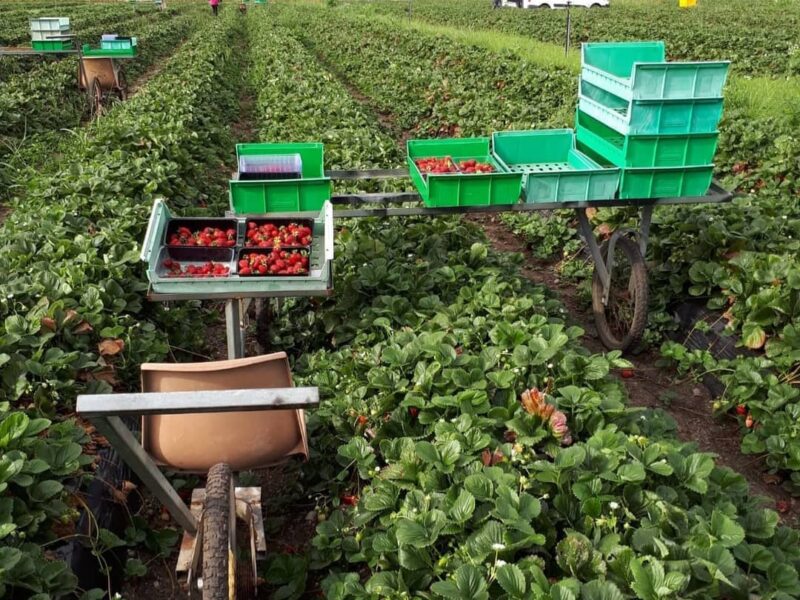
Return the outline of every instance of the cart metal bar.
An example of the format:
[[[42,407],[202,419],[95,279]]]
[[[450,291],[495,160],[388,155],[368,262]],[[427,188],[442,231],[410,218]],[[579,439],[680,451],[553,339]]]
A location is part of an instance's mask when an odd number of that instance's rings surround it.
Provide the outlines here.
[[[173,414],[294,409],[319,406],[319,388],[267,388],[260,389],[157,393],[79,395],[76,412],[91,421],[99,433],[103,435],[124,461],[167,509],[179,525],[190,535],[197,535],[197,521],[171,484],[119,416],[158,414]]]
[[[226,330],[227,338],[228,358],[233,359],[243,357],[245,350],[245,325],[243,320],[246,310],[242,305],[244,299],[231,299],[226,302],[225,314],[226,316]]]
[[[9,56],[13,55],[22,56],[50,55],[63,54],[78,54],[79,50],[60,50],[46,51],[36,50],[32,48],[28,48],[4,47],[0,47],[0,56]]]
[[[200,391],[125,393],[82,395],[78,397],[77,413],[88,418],[114,416],[119,417],[170,414],[189,414],[234,411],[238,412],[270,410],[299,409],[319,406],[318,387],[290,387],[283,388],[243,389]]]
[[[576,209],[575,212],[577,216],[581,235],[588,247],[592,256],[593,261],[603,284],[604,290],[610,289],[610,273],[602,257],[602,253],[595,237],[594,232],[585,209]]]
[[[377,179],[404,178],[409,178],[409,173],[408,169],[380,169],[358,170],[331,170],[325,171],[325,176],[337,180],[354,180]]]
[[[639,235],[639,240],[638,238],[640,252],[643,258],[645,256],[647,247],[649,240],[650,227],[652,218],[653,209],[653,205],[645,205],[642,210],[641,217]]]
[[[89,419],[94,425],[99,433],[103,435],[124,461],[169,512],[178,524],[191,535],[195,535],[197,531],[197,521],[171,484],[143,448],[135,437],[119,417],[110,416],[96,416]],[[111,399],[115,396],[105,396]]]

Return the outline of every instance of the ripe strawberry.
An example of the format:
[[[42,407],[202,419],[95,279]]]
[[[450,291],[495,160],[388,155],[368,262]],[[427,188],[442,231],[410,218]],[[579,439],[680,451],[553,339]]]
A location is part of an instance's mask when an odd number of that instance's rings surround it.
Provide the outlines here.
[[[736,408],[736,414],[739,415],[744,415],[747,413],[747,409],[745,405],[741,404],[739,404]]]
[[[358,425],[363,426],[367,424],[368,423],[368,419],[367,417],[363,415],[359,415],[357,419],[357,421]]]
[[[633,378],[634,376],[634,370],[629,368],[627,368],[621,370],[621,376],[624,378]]]
[[[409,407],[408,412],[410,416],[414,419],[418,416],[419,410],[417,407]]]
[[[340,498],[343,505],[350,506],[355,506],[358,502],[359,499],[358,496],[350,494],[343,494]]]

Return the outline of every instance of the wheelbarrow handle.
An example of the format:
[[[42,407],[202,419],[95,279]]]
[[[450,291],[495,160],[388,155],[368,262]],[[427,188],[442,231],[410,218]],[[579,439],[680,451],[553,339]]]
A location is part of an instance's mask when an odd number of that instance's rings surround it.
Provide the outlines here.
[[[174,392],[134,393],[78,395],[76,413],[88,418],[99,416],[136,416],[156,414],[188,414],[218,412],[278,410],[309,408],[319,406],[319,392],[317,387],[293,387],[291,388],[275,388]]]

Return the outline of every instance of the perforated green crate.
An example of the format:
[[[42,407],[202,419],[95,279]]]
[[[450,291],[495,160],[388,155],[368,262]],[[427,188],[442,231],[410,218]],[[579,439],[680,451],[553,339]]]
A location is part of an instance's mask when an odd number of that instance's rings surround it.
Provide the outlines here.
[[[407,160],[410,176],[426,206],[433,207],[499,205],[516,203],[520,201],[522,173],[510,173],[494,159],[490,151],[490,139],[486,137],[477,138],[454,138],[411,140],[407,142]],[[416,164],[416,160],[424,158],[442,158],[450,157],[457,163],[461,161],[471,159],[490,164],[495,168],[495,172],[479,174],[450,173],[446,174],[422,174]]]
[[[523,186],[527,203],[559,202],[614,199],[619,181],[619,169],[601,166],[576,149],[574,132],[570,128],[549,130],[535,130],[495,132],[492,137],[493,154],[508,171],[523,173]]]
[[[722,99],[648,100],[626,100],[608,92],[582,79],[580,83],[579,104],[580,110],[623,135],[678,134],[715,133],[724,108]]]
[[[576,131],[577,141],[590,149],[609,163],[619,167],[655,167],[706,166],[712,164],[718,141],[719,133],[691,134],[634,135],[623,136],[602,123],[578,110],[576,114]]]
[[[32,49],[44,52],[57,52],[71,50],[75,49],[71,40],[40,40],[38,41],[31,41]]]
[[[252,156],[300,154],[302,162],[302,177],[298,179],[270,180],[240,180],[237,175],[229,183],[230,207],[235,214],[254,214],[276,212],[319,211],[325,201],[331,199],[332,187],[330,178],[324,176],[324,148],[322,143],[251,143],[236,145],[237,165],[241,156]]]
[[[581,50],[582,64],[581,78],[585,81],[626,100],[698,99],[703,98],[721,98],[730,63],[726,61],[688,62],[666,62],[664,42],[595,42],[582,44]]]

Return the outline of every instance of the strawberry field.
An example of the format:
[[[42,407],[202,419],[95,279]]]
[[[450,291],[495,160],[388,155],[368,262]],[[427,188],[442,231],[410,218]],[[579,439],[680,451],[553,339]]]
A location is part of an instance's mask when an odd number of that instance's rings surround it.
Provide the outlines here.
[[[258,598],[366,598],[610,600],[800,598],[798,508],[800,486],[800,108],[789,92],[797,88],[799,7],[790,1],[700,0],[696,9],[680,10],[673,1],[613,0],[610,9],[572,10],[572,41],[664,39],[671,60],[732,60],[714,176],[738,195],[730,204],[656,207],[645,257],[650,293],[646,334],[632,353],[600,347],[590,312],[591,261],[572,211],[336,220],[334,292],[329,298],[288,298],[270,308],[268,326],[252,325],[248,354],[283,350],[289,355],[295,386],[317,386],[321,405],[305,414],[310,460],[238,475],[239,484],[264,486],[267,556],[259,566]],[[93,119],[76,81],[77,57],[0,57],[0,463],[0,598],[185,598],[174,572],[181,531],[142,483],[134,480],[104,493],[124,515],[122,525],[85,527],[90,491],[109,443],[74,411],[78,394],[139,391],[139,365],[148,362],[194,362],[225,358],[223,304],[213,301],[150,302],[142,245],[154,199],[163,197],[180,217],[220,217],[226,210],[236,142],[323,142],[326,169],[389,169],[403,167],[409,139],[471,137],[504,130],[574,126],[580,58],[574,51],[564,57],[564,10],[493,9],[489,1],[408,3],[275,2],[241,12],[226,0],[215,19],[205,2],[171,1],[163,12],[149,4],[70,2],[8,3],[0,27],[0,47],[27,43],[29,17],[64,15],[86,41],[110,32],[138,37],[137,58],[124,63],[130,94]],[[304,276],[310,269],[311,226],[259,218],[245,223],[237,276]],[[169,247],[235,247],[236,228],[184,226],[172,232]],[[636,222],[634,208],[591,208],[589,221],[599,239]],[[413,191],[408,178],[335,182],[334,193]],[[496,168],[472,158],[417,161],[431,176]],[[86,548],[101,583],[89,585],[62,553],[73,542]],[[222,263],[208,262],[189,271],[170,263],[170,278],[232,275]],[[202,485],[202,476],[167,473],[182,495]],[[677,316],[688,305],[703,313],[688,325]],[[271,252],[276,237],[287,252]]]

